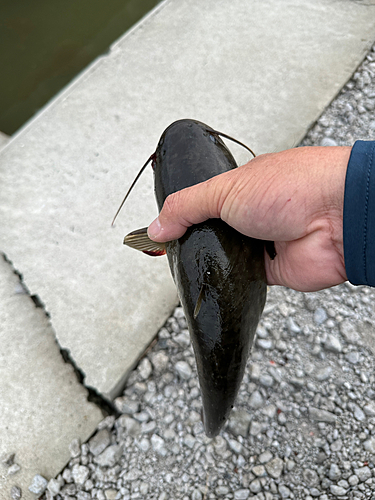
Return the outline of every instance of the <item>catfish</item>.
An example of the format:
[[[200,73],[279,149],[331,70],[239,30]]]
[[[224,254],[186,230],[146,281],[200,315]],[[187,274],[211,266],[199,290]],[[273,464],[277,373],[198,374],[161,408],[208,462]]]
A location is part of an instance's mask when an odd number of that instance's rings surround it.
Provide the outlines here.
[[[170,268],[185,315],[195,355],[203,409],[203,422],[206,435],[212,438],[218,434],[226,421],[234,404],[243,376],[246,364],[253,342],[256,329],[266,301],[267,288],[264,255],[265,248],[272,259],[276,254],[273,242],[259,240],[245,236],[220,219],[210,219],[202,223],[191,226],[180,239],[160,244],[148,239],[147,228],[134,231],[125,237],[124,244],[154,256],[167,254]],[[224,172],[237,168],[236,162],[220,136],[226,137],[244,146],[255,156],[253,152],[242,143],[196,120],[184,119],[173,123],[163,132],[155,152],[144,165],[131,186],[118,211],[116,217],[131,190],[148,163],[152,162],[156,200],[160,211],[167,196],[180,190],[205,181]]]

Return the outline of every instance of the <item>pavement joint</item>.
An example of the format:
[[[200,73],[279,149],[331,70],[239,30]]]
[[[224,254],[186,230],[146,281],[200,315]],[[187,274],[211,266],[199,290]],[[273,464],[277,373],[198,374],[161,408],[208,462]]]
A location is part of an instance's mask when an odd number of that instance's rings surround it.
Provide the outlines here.
[[[102,412],[104,417],[109,415],[113,415],[117,418],[120,414],[112,402],[101,394],[96,389],[85,384],[85,373],[77,364],[73,358],[69,349],[62,347],[59,342],[54,329],[51,316],[38,294],[31,294],[27,286],[24,281],[22,273],[17,269],[15,267],[13,263],[4,252],[0,252],[2,255],[4,260],[11,268],[13,273],[18,277],[20,286],[25,294],[31,299],[35,307],[42,309],[50,324],[50,329],[54,336],[54,341],[56,342],[62,358],[64,362],[69,364],[73,367],[74,373],[77,379],[78,383],[82,385],[87,391],[87,401],[95,404]]]

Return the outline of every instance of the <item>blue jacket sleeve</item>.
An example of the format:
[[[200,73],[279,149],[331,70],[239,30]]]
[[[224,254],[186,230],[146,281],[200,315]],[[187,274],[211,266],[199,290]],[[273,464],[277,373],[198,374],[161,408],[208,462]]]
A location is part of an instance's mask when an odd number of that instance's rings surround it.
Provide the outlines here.
[[[348,280],[353,284],[375,286],[375,141],[356,141],[352,149],[347,169],[345,185],[343,221],[343,235],[345,264]]]

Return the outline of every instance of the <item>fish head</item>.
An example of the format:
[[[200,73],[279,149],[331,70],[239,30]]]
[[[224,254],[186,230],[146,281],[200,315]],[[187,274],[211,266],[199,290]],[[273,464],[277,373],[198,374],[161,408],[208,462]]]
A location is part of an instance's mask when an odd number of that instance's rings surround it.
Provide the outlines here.
[[[152,163],[155,179],[155,194],[160,211],[167,196],[177,191],[207,180],[212,177],[228,170],[228,165],[236,169],[236,162],[224,143],[211,127],[201,122],[190,119],[183,119],[172,123],[163,133],[159,141]]]

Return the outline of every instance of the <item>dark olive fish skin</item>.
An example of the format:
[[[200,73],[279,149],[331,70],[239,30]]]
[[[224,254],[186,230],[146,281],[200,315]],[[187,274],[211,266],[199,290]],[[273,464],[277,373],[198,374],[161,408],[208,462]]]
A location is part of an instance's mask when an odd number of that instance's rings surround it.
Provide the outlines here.
[[[233,406],[242,378],[256,328],[265,304],[267,287],[264,263],[264,242],[244,236],[219,219],[212,219],[188,229],[184,236],[178,240],[167,243],[166,249],[172,274],[184,309],[195,353],[203,404],[203,419],[206,434],[210,437],[217,435],[225,422]],[[160,211],[166,198],[170,194],[237,167],[235,160],[215,131],[205,124],[192,120],[180,120],[170,125],[163,133],[153,159],[156,198]],[[199,296],[202,300],[198,314],[194,315]]]

